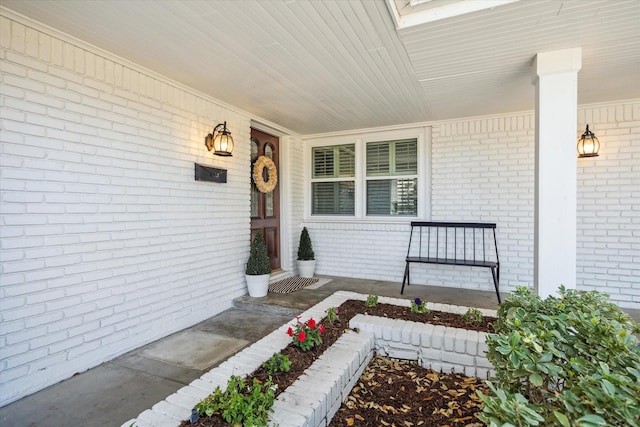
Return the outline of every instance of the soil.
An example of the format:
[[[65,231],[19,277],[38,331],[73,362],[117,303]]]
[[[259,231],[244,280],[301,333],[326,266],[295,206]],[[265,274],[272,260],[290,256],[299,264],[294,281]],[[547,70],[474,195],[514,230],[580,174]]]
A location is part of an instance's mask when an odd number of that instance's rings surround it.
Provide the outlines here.
[[[406,427],[421,426],[481,426],[474,414],[481,409],[475,391],[484,387],[481,380],[457,374],[443,374],[419,367],[415,363],[392,360],[376,357],[370,364],[352,393],[331,422],[330,426],[402,426]],[[292,361],[289,372],[279,372],[272,376],[273,382],[278,385],[276,395],[288,387],[329,347],[348,329],[349,320],[358,313],[488,332],[492,332],[495,318],[485,317],[481,323],[468,323],[459,315],[444,312],[412,313],[408,307],[385,304],[379,304],[375,307],[366,307],[363,301],[347,300],[338,309],[339,320],[332,324],[324,322],[325,331],[322,335],[323,343],[305,353],[291,344],[280,352]],[[179,427],[226,427],[230,426],[218,414],[211,417],[201,417],[195,425],[186,420]],[[255,378],[265,382],[269,374],[261,367],[248,377],[248,384]]]
[[[482,403],[476,391],[488,394],[488,388],[480,379],[452,373],[444,374],[418,366],[415,362],[389,359],[377,355],[369,364],[357,384],[330,423],[328,427],[357,426],[394,426],[399,427],[428,426],[461,426],[468,427],[485,426],[474,416],[482,409]]]

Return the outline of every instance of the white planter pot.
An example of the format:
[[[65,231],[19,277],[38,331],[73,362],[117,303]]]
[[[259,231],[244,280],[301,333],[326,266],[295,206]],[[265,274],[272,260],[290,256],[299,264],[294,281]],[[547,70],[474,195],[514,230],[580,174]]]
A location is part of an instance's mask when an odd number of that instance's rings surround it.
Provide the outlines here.
[[[263,297],[267,295],[269,282],[270,274],[260,275],[245,275],[249,294],[252,297]]]
[[[316,260],[297,260],[298,269],[298,273],[300,277],[305,278],[313,278],[316,264]]]

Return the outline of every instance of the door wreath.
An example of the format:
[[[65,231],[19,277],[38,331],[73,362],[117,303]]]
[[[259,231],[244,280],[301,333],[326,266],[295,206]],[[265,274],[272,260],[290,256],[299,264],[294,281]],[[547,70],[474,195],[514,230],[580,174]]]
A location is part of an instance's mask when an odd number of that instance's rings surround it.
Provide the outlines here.
[[[256,161],[253,168],[253,179],[259,191],[263,193],[268,193],[273,191],[277,184],[277,169],[273,161],[269,158],[265,156],[260,156]],[[263,171],[266,166],[268,173],[268,179],[265,183],[263,176]]]

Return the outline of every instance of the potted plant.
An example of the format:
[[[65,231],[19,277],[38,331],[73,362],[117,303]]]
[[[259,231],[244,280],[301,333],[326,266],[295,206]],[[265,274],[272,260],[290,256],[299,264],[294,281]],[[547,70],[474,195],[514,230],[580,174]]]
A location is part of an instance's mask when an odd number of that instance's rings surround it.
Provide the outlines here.
[[[245,274],[249,295],[252,297],[263,297],[267,295],[269,281],[271,270],[269,259],[265,242],[261,231],[259,229],[256,233],[252,241],[251,246],[250,255],[246,264]]]
[[[309,233],[306,227],[303,227],[300,237],[297,260],[299,277],[310,278],[314,277],[315,265],[316,263]]]

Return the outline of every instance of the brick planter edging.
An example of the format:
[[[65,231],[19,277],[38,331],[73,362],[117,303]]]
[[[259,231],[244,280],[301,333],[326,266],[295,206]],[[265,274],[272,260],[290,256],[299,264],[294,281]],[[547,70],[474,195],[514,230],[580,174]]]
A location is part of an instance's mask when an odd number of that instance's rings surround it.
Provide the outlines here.
[[[351,319],[349,326],[375,334],[375,351],[381,355],[399,359],[414,360],[421,366],[437,371],[462,373],[467,376],[486,378],[494,374],[491,364],[484,355],[488,348],[485,342],[488,333],[423,323],[358,314]]]
[[[374,352],[374,334],[364,332],[360,333],[349,332],[344,334],[329,348],[290,386],[275,400],[273,408],[274,412],[269,416],[269,425],[281,427],[311,427],[326,426],[330,421],[348,396],[373,356]]]
[[[362,332],[344,334],[312,364],[310,368],[279,396],[274,405],[274,412],[270,417],[270,425],[297,427],[314,427],[326,425],[346,398],[373,355],[374,347],[379,353],[401,358],[402,354],[416,357],[408,357],[431,369],[472,371],[471,365],[452,363],[452,356],[458,361],[469,362],[469,357],[475,359],[475,373],[486,374],[492,366],[480,359],[486,348],[479,333],[475,345],[471,333],[464,340],[462,331],[471,332],[466,330],[429,325],[432,329],[422,327],[420,323],[358,315],[349,323],[357,326]],[[295,318],[290,321],[168,397],[122,425],[122,427],[177,427],[183,420],[188,419],[194,406],[219,387],[224,390],[230,375],[246,376],[253,372],[274,354],[284,349],[292,341],[286,333],[289,326],[295,327]],[[340,290],[299,315],[303,320],[312,317],[319,320],[324,317],[327,309],[338,306],[350,299],[366,301],[367,295]],[[441,304],[427,303],[427,309],[464,314],[469,307]],[[386,297],[379,297],[379,303],[410,306],[411,300]],[[496,316],[496,310],[479,309],[486,316]],[[432,336],[428,346],[422,346],[427,340],[428,333]],[[473,340],[467,346],[467,339]]]

